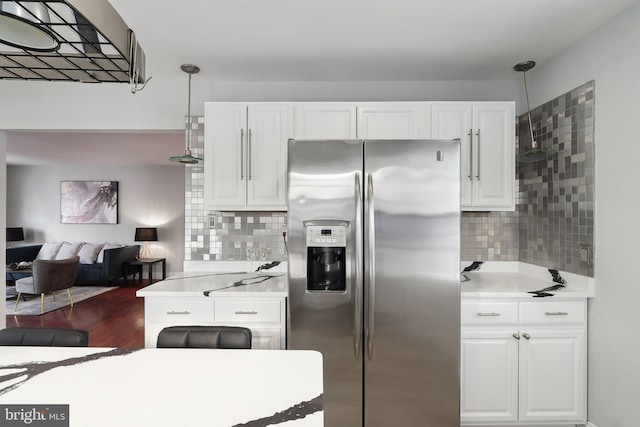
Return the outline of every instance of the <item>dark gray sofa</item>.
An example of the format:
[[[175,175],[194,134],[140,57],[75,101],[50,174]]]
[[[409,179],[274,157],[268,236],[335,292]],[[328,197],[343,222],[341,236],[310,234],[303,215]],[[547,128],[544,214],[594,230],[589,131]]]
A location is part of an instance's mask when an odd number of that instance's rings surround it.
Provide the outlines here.
[[[76,280],[76,284],[103,284],[120,278],[124,278],[124,263],[135,260],[139,252],[139,245],[132,245],[123,247],[106,249],[104,252],[104,258],[102,263],[86,264],[80,264]],[[32,245],[30,246],[12,247],[6,249],[6,264],[17,263],[23,261],[33,261],[36,257],[42,245]],[[22,273],[7,273],[6,280],[15,280],[31,275]],[[136,273],[135,271],[130,274]]]

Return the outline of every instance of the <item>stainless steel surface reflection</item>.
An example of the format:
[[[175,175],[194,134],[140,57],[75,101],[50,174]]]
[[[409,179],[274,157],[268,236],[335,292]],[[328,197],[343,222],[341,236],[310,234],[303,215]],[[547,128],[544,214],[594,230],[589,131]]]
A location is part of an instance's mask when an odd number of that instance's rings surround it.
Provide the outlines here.
[[[288,347],[294,349],[314,349],[322,352],[325,360],[325,381],[324,405],[326,426],[459,426],[459,260],[460,244],[459,141],[393,140],[338,140],[316,141],[290,140],[289,145],[289,298]],[[306,223],[346,223],[345,290],[340,292],[312,292],[308,290],[308,263],[318,262],[309,258]]]

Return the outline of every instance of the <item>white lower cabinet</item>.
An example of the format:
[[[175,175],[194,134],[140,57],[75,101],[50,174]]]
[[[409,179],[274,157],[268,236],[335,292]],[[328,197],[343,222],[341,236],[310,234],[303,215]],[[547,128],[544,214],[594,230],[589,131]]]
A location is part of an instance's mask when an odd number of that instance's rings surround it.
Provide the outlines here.
[[[562,301],[504,301],[475,299],[462,301],[461,360],[461,425],[528,425],[563,424],[572,425],[586,422],[587,373],[586,368],[586,300]]]
[[[145,297],[145,347],[156,347],[158,333],[165,327],[183,325],[207,325],[240,326],[249,328],[252,332],[252,349],[286,349],[286,333],[285,318],[286,303],[284,297],[277,297],[254,299],[210,296],[205,298],[195,297]]]

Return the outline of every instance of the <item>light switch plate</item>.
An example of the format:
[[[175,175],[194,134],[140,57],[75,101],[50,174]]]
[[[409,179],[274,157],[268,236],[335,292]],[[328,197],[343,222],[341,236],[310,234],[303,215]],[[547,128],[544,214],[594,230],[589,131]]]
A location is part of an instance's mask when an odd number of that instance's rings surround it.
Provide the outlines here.
[[[587,267],[592,267],[592,245],[590,244],[581,244],[579,248],[580,252],[580,266]]]

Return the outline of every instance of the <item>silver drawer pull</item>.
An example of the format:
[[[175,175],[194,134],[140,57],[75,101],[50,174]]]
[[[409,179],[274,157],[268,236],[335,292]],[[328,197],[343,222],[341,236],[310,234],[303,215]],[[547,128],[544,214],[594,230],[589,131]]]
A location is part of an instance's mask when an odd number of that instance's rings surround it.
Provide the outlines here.
[[[500,313],[496,313],[494,312],[486,313],[480,312],[476,314],[478,315],[476,316],[481,317],[499,317],[500,315]]]
[[[545,312],[545,315],[550,316],[566,316],[569,314],[566,312]]]
[[[235,314],[240,315],[256,315],[259,313],[256,311],[235,311]]]
[[[167,314],[170,315],[187,315],[191,313],[188,311],[168,311]]]

